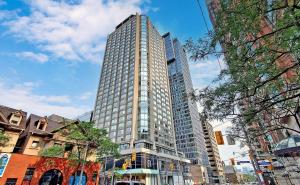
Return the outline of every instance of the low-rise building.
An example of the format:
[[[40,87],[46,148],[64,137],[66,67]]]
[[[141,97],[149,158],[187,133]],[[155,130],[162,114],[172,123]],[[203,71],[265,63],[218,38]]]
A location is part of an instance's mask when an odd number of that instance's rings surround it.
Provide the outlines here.
[[[27,113],[23,111],[3,106],[0,106],[0,128],[9,139],[9,140],[4,146],[0,146],[0,184],[19,185],[26,185],[49,184],[62,185],[77,184],[79,180],[79,172],[81,169],[81,165],[75,160],[68,160],[67,157],[70,151],[77,150],[75,143],[66,139],[67,126],[78,123],[57,115],[52,115],[48,117],[44,117],[32,114],[27,118]],[[92,185],[98,183],[98,173],[100,169],[100,164],[92,161],[95,161],[95,155],[90,155],[87,160],[90,161],[85,164],[83,179],[83,184]],[[46,148],[57,145],[63,147],[64,151],[61,157],[40,157],[41,151]]]
[[[213,183],[224,183],[224,177],[223,164],[220,157],[218,148],[217,143],[215,138],[213,129],[211,124],[207,122],[203,121],[202,120],[202,125],[204,134],[205,142],[209,160],[210,166],[210,168],[212,172],[212,177]]]
[[[62,145],[63,142],[65,142],[65,139],[61,137],[54,137],[57,130],[63,127],[65,123],[59,123],[61,122],[54,121],[46,117],[36,116],[38,115],[31,114],[27,120],[26,123],[26,127],[25,131],[21,134],[19,139],[18,140],[18,147],[21,149],[17,152],[24,154],[33,155],[38,155],[39,153],[43,148],[51,146],[55,144]]]
[[[45,185],[45,184],[54,185],[66,185],[73,184],[73,181],[78,182],[81,168],[81,166],[75,164],[70,162],[70,160],[62,158],[46,157],[37,156],[33,155],[28,155],[12,153],[0,153],[0,160],[5,162],[1,164],[1,168],[5,170],[0,170],[0,184],[2,185],[6,184],[13,185],[36,185],[40,184]],[[82,180],[84,184],[89,185],[93,185],[98,184],[99,177],[98,173],[100,169],[100,164],[98,163],[89,162],[85,165]]]
[[[8,143],[4,144],[6,145],[2,147],[0,147],[0,152],[12,152],[17,149],[15,148],[19,137],[24,131],[26,127],[26,119],[27,113],[21,110],[19,110],[0,105],[0,128],[9,139]]]

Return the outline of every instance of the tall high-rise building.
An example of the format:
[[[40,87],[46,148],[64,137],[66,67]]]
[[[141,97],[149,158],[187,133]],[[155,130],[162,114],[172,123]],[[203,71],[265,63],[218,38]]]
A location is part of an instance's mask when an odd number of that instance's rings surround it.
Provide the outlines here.
[[[192,164],[197,165],[208,166],[208,160],[202,128],[196,103],[188,96],[193,92],[193,88],[187,57],[184,49],[178,40],[179,39],[173,39],[170,33],[166,33],[163,37],[165,42],[166,54],[167,59],[169,80],[171,92],[172,99],[173,115],[176,137],[176,142],[178,151],[183,152],[187,158],[191,160]]]
[[[177,184],[182,184],[182,171],[180,163],[187,163],[189,160],[178,157],[175,141],[175,134],[172,115],[172,109],[164,42],[162,37],[152,24],[146,15],[131,15],[116,27],[115,31],[108,36],[104,57],[99,85],[94,112],[94,118],[96,126],[107,130],[110,138],[115,142],[120,144],[121,152],[123,156],[128,156],[133,155],[136,160],[132,161],[131,168],[136,168],[135,171],[126,170],[136,178],[143,180],[148,184],[164,183]]]
[[[205,137],[205,141],[206,147],[208,154],[210,166],[212,173],[212,177],[213,183],[218,183],[222,184],[225,183],[224,171],[223,167],[223,163],[221,160],[219,153],[218,147],[214,133],[212,125],[210,123],[203,121],[202,124],[203,130]]]

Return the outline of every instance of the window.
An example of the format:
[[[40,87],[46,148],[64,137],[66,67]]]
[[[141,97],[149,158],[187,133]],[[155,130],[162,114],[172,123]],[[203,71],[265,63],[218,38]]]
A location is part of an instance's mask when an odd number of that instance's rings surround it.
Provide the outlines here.
[[[36,168],[27,168],[26,172],[25,173],[24,180],[29,181],[32,179],[35,169]]]
[[[54,143],[54,146],[61,147],[63,145],[60,143]]]
[[[38,122],[40,123],[37,124],[37,129],[41,130],[45,130],[46,128],[46,122],[42,120]]]
[[[33,141],[31,145],[32,148],[37,148],[39,144],[39,141]]]
[[[68,152],[73,150],[74,145],[72,144],[67,143],[65,146],[65,152]]]
[[[19,113],[13,113],[11,116],[10,120],[9,121],[11,124],[18,125],[20,124],[22,117],[23,116]]]
[[[16,185],[17,179],[18,178],[7,178],[5,185]]]
[[[97,172],[94,172],[92,178],[95,183],[97,179],[97,174],[98,176]]]
[[[62,185],[63,178],[62,173],[62,172],[56,169],[52,169],[48,171],[43,174],[39,181],[39,184],[43,184],[41,185],[47,184],[47,185],[49,184]],[[72,176],[73,178],[75,177],[73,176]],[[85,180],[84,177],[83,180]],[[72,180],[71,182],[73,183]],[[85,182],[87,181],[82,181]]]

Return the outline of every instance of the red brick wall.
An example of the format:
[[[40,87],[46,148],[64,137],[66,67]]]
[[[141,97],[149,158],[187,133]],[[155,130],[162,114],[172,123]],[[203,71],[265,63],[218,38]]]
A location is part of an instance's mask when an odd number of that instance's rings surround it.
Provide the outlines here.
[[[28,185],[26,184],[34,185],[38,185],[39,181],[43,174],[49,170],[54,169],[61,170],[63,177],[63,181],[62,185],[68,185],[69,179],[76,170],[78,166],[77,164],[69,160],[60,158],[52,158],[46,157],[34,156],[19,154],[12,154],[7,167],[3,175],[0,179],[0,185],[5,184],[7,178],[18,178],[16,185]],[[96,172],[98,173],[100,168],[100,164],[90,162],[86,164],[84,171],[87,176],[87,185],[94,185],[97,183],[92,180],[93,173]],[[27,168],[35,168],[34,174],[32,179],[30,183],[24,181],[24,183],[22,184],[25,173]],[[79,166],[78,170],[82,169]]]

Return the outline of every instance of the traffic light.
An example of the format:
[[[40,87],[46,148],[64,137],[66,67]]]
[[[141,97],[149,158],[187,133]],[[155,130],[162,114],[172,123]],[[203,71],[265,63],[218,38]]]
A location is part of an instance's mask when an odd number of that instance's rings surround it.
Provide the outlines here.
[[[125,160],[122,166],[122,169],[125,170],[127,169],[127,167],[131,166],[131,159],[130,158],[128,159],[129,158],[125,159]]]
[[[230,158],[231,164],[234,165],[235,165],[235,161],[234,158]]]
[[[127,162],[123,163],[122,168],[124,170],[128,169],[127,168],[127,164],[125,163]]]
[[[215,131],[215,137],[218,145],[224,145],[224,141],[223,136],[221,131]]]
[[[171,172],[172,171],[174,170],[174,163],[172,161],[169,166]]]
[[[131,161],[136,161],[136,151],[134,149],[131,157]]]
[[[272,165],[268,165],[270,166],[267,166],[268,171],[269,170],[273,170],[273,166]]]

